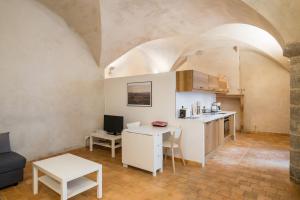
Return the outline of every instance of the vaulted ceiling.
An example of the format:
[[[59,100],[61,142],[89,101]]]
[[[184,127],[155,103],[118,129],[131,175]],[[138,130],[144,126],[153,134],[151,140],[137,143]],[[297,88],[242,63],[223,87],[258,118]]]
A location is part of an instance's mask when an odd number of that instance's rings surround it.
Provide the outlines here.
[[[277,30],[284,40],[285,44],[287,44],[295,42],[300,41],[300,1],[298,0],[245,0],[241,0],[259,13],[272,24],[273,27]]]
[[[95,59],[101,67],[105,67],[131,50],[139,45],[146,44],[150,41],[162,40],[173,41],[173,46],[182,47],[181,52],[186,51],[186,46],[178,44],[192,37],[194,41],[198,41],[198,45],[203,45],[203,42],[199,42],[205,33],[211,33],[216,36],[214,40],[211,36],[207,41],[214,42],[220,40],[219,30],[229,33],[221,40],[238,40],[241,44],[246,41],[239,41],[237,33],[230,38],[229,32],[235,29],[224,29],[224,25],[229,24],[240,24],[251,25],[265,31],[272,36],[277,41],[277,49],[269,51],[268,48],[262,49],[267,54],[278,58],[277,61],[283,65],[287,62],[278,55],[278,45],[282,48],[288,43],[300,41],[300,0],[241,0],[180,0],[176,1],[170,0],[163,1],[159,0],[149,0],[145,1],[129,0],[38,0],[59,15],[63,17],[68,24],[85,40]],[[262,48],[258,45],[254,45],[254,48]]]
[[[86,43],[97,64],[101,63],[100,62],[101,46],[101,27],[100,4],[100,0],[36,0],[38,1],[63,18],[67,24],[79,34]]]
[[[278,40],[280,44],[284,45],[284,40],[273,26],[262,16],[253,9],[243,2],[239,0],[182,0],[176,1],[170,0],[166,1],[154,0],[143,1],[129,0],[115,0],[117,1],[104,0],[101,7],[102,27],[102,57],[101,62],[102,66],[106,66],[114,60],[129,50],[140,44],[153,40],[158,39],[177,36],[187,36],[191,35],[194,37],[202,34],[209,30],[221,25],[231,23],[239,23],[250,24],[261,28],[267,31],[271,34]]]

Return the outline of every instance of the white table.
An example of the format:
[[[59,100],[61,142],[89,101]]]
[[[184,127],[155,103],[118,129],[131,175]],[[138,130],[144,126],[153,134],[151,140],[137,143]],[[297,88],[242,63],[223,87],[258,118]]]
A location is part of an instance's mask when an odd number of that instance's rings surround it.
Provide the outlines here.
[[[152,176],[156,176],[157,169],[163,172],[163,134],[168,133],[174,131],[176,127],[169,126],[167,127],[161,128],[150,126],[142,126],[129,129],[125,129],[122,133],[122,162],[124,167],[132,166],[152,172]]]
[[[85,191],[92,188],[97,186],[97,198],[102,198],[102,165],[92,161],[88,160],[82,158],[68,153],[66,154],[39,161],[33,162],[33,192],[35,196],[38,192],[38,180],[56,192],[61,195],[61,200],[65,200]],[[97,174],[97,182],[96,182],[85,177],[83,177],[87,175],[96,172]],[[38,178],[38,171],[42,171],[45,175]]]
[[[93,151],[93,146],[94,144],[106,147],[111,148],[111,152],[112,158],[115,158],[115,149],[121,147],[121,140],[122,136],[120,135],[114,135],[108,134],[104,131],[103,130],[99,130],[96,132],[91,134],[90,137],[90,151]],[[98,141],[94,141],[95,138],[98,139],[110,141],[110,143]],[[118,144],[115,142],[119,142]]]

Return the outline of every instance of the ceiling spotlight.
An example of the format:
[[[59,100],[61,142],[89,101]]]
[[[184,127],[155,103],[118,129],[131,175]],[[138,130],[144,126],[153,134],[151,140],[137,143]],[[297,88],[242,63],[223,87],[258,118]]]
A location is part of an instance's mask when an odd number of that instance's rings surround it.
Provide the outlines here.
[[[110,67],[109,68],[109,75],[111,75],[112,74],[114,69],[116,68],[112,66]]]
[[[238,51],[238,47],[236,46],[233,47],[234,51],[238,52],[236,51]]]

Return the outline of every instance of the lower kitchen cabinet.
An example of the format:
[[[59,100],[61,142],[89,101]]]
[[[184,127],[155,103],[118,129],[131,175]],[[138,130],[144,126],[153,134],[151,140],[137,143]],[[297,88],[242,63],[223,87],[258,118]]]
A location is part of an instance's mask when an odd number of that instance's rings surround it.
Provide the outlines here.
[[[224,118],[222,118],[218,120],[218,127],[219,141],[219,145],[223,145],[224,143],[225,136],[224,133],[224,129],[225,131],[224,127],[225,123],[224,125]]]
[[[205,155],[206,155],[215,150],[218,146],[223,144],[224,142],[224,119],[220,119],[216,120],[205,123]]]

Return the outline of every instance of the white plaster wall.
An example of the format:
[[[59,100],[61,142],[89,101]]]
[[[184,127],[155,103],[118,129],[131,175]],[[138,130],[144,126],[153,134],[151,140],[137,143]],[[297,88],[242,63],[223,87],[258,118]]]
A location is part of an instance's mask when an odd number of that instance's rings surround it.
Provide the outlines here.
[[[125,116],[124,123],[131,122],[138,120],[144,123],[150,123],[155,120],[160,120],[165,121],[174,122],[175,118],[175,103],[176,77],[174,72],[170,73],[163,73],[148,75],[137,76],[117,78],[105,79],[104,86],[105,90],[105,113]],[[127,106],[127,83],[132,82],[138,82],[140,81],[152,81],[152,107],[137,107]]]
[[[203,158],[201,152],[203,140],[203,123],[197,120],[176,119],[175,109],[176,81],[176,76],[175,72],[171,72],[167,73],[163,73],[128,77],[105,79],[104,85],[105,97],[105,114],[121,115],[124,116],[124,123],[139,121],[143,124],[149,124],[153,121],[158,120],[167,121],[170,125],[181,126],[183,130],[182,145],[184,157],[189,160],[200,162]],[[152,81],[152,107],[137,107],[127,106],[127,83],[132,82],[141,82],[143,81]]]
[[[241,82],[242,88],[245,88],[245,99],[244,122],[246,131],[272,132],[279,133],[289,133],[289,104],[290,100],[289,95],[289,80],[290,82],[289,72],[283,69],[271,60],[253,51],[244,51],[246,50],[240,52]]]
[[[92,56],[84,42],[68,27],[64,21],[40,4],[31,0],[23,1],[12,0],[8,1],[0,1],[0,111],[0,131],[11,131],[11,139],[12,149],[24,155],[29,159],[33,159],[83,145],[83,137],[99,126],[104,107],[103,90],[103,70],[98,68]]]

